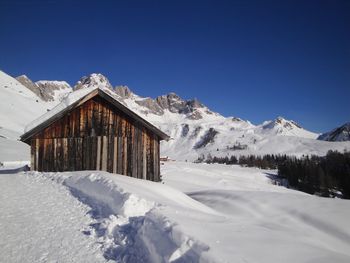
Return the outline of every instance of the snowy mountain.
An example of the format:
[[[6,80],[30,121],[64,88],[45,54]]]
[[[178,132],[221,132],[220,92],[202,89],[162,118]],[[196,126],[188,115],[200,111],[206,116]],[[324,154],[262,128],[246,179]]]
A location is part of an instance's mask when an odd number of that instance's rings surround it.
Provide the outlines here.
[[[319,135],[304,129],[295,122],[279,117],[274,120],[264,122],[258,126],[237,117],[225,117],[212,111],[197,99],[185,100],[175,93],[171,93],[153,98],[145,98],[133,93],[127,86],[113,86],[105,76],[95,73],[80,79],[72,88],[65,81],[41,81],[33,82],[27,77],[23,75],[15,79],[1,72],[0,85],[0,97],[5,103],[0,106],[0,117],[3,137],[8,137],[9,132],[5,132],[5,130],[15,131],[11,137],[16,138],[23,132],[24,126],[55,106],[68,94],[75,91],[99,87],[107,90],[122,103],[130,108],[171,136],[171,140],[167,142],[162,142],[162,154],[177,160],[187,160],[192,161],[201,156],[211,154],[215,156],[259,154],[287,154],[300,156],[306,154],[325,155],[328,150],[339,150],[350,149],[350,142],[331,142],[316,140]]]
[[[113,90],[111,89],[113,89],[109,81],[106,77],[101,74],[98,74],[94,73],[89,76],[85,76],[81,78],[73,88],[75,90],[83,89],[84,88],[99,87],[99,86]]]
[[[345,124],[341,126],[336,128],[329,132],[323,134],[318,137],[319,140],[330,141],[350,141],[350,121],[349,123],[345,123]]]
[[[0,72],[0,96],[1,100],[0,107],[0,134],[4,137],[11,137],[15,138],[23,132],[23,128],[26,124],[46,111],[49,105],[41,99],[31,90],[21,84],[20,82],[1,71]]]
[[[21,75],[21,76],[16,77],[16,80],[29,89],[34,93],[41,99],[46,102],[50,101],[54,101],[58,102],[59,101],[68,93],[72,91],[71,87],[70,86],[67,82],[63,81],[45,81],[47,80],[38,81],[34,83],[25,75]]]

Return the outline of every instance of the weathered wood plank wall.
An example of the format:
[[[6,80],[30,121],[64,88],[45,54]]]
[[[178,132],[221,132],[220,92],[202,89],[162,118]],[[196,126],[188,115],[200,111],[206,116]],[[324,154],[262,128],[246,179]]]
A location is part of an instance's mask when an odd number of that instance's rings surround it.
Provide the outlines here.
[[[160,181],[159,168],[159,137],[120,111],[116,109],[101,97],[96,96],[76,108],[31,138],[31,151],[32,155],[31,166],[33,170],[42,171],[66,171],[89,170],[101,170],[154,181]]]

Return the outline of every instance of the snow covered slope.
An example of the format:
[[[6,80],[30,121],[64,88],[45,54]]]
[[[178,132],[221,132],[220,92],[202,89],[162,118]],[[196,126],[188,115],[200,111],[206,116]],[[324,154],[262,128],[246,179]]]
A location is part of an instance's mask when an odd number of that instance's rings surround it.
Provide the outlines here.
[[[47,104],[40,99],[31,91],[18,82],[18,81],[1,71],[0,72],[0,101],[1,99],[0,108],[0,125],[2,129],[6,129],[12,131],[22,133],[25,125],[32,120],[37,117],[44,113],[47,109]]]
[[[350,141],[350,122],[338,127],[331,131],[323,134],[318,137],[319,140],[330,141]]]
[[[30,80],[26,75],[22,75],[17,77],[16,76],[16,80],[20,82],[21,84],[29,89],[34,93],[42,100],[48,102],[60,101],[66,94],[72,92],[72,89],[68,83],[64,81],[50,81],[44,80],[35,82],[35,83]]]
[[[37,85],[32,83],[26,76],[21,76],[20,82],[2,71],[0,71],[0,157],[0,162],[3,163],[8,164],[16,162],[29,162],[30,158],[28,145],[18,141],[17,140],[24,131],[24,127],[29,123],[43,114],[56,105],[66,93],[73,91],[72,90],[67,83],[60,82],[58,83],[50,82],[50,87],[47,86],[49,82],[41,82]],[[38,94],[43,91],[45,91],[47,96],[51,93],[52,100],[45,101]],[[38,85],[47,87],[41,87],[40,91]],[[26,86],[20,83],[25,83]],[[51,86],[56,84],[56,87]]]
[[[258,263],[283,262],[312,262],[323,263],[334,262],[350,262],[350,228],[348,222],[350,215],[350,200],[323,198],[309,195],[272,184],[269,178],[274,176],[275,172],[234,166],[197,164],[176,162],[170,162],[162,166],[163,184],[102,172],[90,171],[66,173],[38,173],[32,172],[0,176],[0,184],[5,187],[0,193],[0,236],[5,237],[0,240],[0,249],[1,259],[5,262],[46,262],[51,261],[88,262],[143,262],[147,263],[184,262],[254,262]]]
[[[39,89],[43,97],[46,101],[55,101],[56,103],[60,101],[68,94],[72,92],[72,89],[68,83],[64,81],[55,81],[41,80],[34,83],[39,87]]]
[[[45,81],[41,81],[34,83],[24,75],[19,77],[18,80],[8,75],[2,71],[0,71],[0,101],[1,99],[0,108],[0,135],[5,134],[4,137],[16,138],[23,133],[24,128],[29,122],[43,114],[59,103],[64,96],[73,91],[66,82]],[[12,132],[14,135],[10,136]]]
[[[174,93],[160,96],[154,99],[141,97],[135,94],[127,86],[119,86],[113,87],[107,78],[101,74],[95,73],[80,79],[72,90],[79,93],[83,90],[88,90],[98,87],[110,91],[122,103],[139,114],[169,135],[173,138],[168,142],[162,142],[161,149],[162,154],[177,160],[187,160],[192,161],[203,155],[207,157],[209,153],[214,156],[257,154],[287,154],[300,156],[306,154],[325,155],[328,150],[350,150],[350,142],[341,142],[333,143],[316,140],[319,135],[304,129],[294,121],[288,121],[281,117],[256,125],[236,117],[225,117],[209,109],[196,99],[186,101]],[[67,83],[54,81],[40,81],[33,83],[27,76],[21,76],[17,78],[27,89],[14,79],[2,72],[2,87],[7,86],[7,90],[3,88],[0,91],[0,98],[8,104],[1,104],[0,113],[1,126],[6,129],[16,129],[17,133],[21,133],[24,126],[37,117],[61,102],[62,98],[72,91]],[[23,99],[23,93],[30,95]],[[10,134],[3,130],[3,134]],[[10,111],[8,105],[12,105]]]

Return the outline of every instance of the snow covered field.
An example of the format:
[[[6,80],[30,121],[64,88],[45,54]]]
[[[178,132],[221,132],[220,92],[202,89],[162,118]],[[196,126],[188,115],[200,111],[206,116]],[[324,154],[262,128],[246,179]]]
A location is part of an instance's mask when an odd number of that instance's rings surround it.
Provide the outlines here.
[[[13,174],[0,174],[0,183],[2,187],[0,194],[0,248],[1,262],[187,262],[350,262],[350,256],[350,202],[346,200],[321,198],[271,184],[270,178],[274,172],[236,166],[197,164],[181,162],[169,162],[162,166],[163,183],[157,183],[101,172],[89,171],[69,173],[40,173],[32,172]]]

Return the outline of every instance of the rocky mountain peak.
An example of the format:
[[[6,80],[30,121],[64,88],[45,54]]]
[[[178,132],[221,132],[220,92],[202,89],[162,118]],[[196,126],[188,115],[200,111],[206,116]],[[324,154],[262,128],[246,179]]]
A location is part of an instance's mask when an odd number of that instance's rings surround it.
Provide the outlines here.
[[[170,112],[175,113],[180,113],[182,109],[186,106],[186,102],[180,98],[177,94],[173,93],[168,93],[170,94],[159,96],[156,99],[156,101],[163,110],[168,109]]]
[[[348,122],[341,126],[336,128],[331,131],[320,135],[317,139],[327,141],[350,141],[350,122]]]
[[[189,100],[187,101],[187,105],[192,108],[203,108],[205,107],[197,98],[193,98],[195,99]]]
[[[106,88],[112,90],[113,90],[113,88],[108,79],[103,75],[99,73],[94,73],[87,76],[85,76],[80,79],[74,87],[73,89],[76,90],[83,88],[98,87]]]
[[[42,97],[44,101],[55,101],[53,100],[58,99],[60,100],[66,95],[72,91],[71,87],[67,82],[63,81],[48,81],[44,80],[46,81],[38,81],[34,83],[39,87],[39,89]]]
[[[128,87],[129,86],[125,86],[121,85],[122,86],[116,86],[114,89],[116,94],[117,94],[122,98],[128,98],[132,97],[133,93]]]
[[[237,117],[233,117],[230,119],[234,122],[243,122],[243,120],[241,118]]]
[[[183,99],[175,93],[172,92],[168,94],[160,96],[156,98],[156,101],[160,107],[164,110],[168,110],[173,113],[175,113],[186,114],[188,119],[200,119],[202,118],[201,114],[197,109],[205,107],[205,106],[196,99],[189,100],[185,100]]]
[[[17,76],[15,79],[19,81],[19,80],[26,81],[30,81],[31,83],[31,81],[24,73],[23,75]]]
[[[278,133],[282,133],[285,131],[290,131],[296,129],[303,129],[300,125],[295,122],[291,120],[287,120],[284,118],[280,116],[275,119],[276,120],[264,122],[262,126],[264,130],[265,129],[273,129],[277,130]]]
[[[299,124],[292,120],[287,120],[284,118],[280,116],[273,121],[273,126],[279,126],[288,129],[292,129],[296,127],[300,129],[302,129],[302,128]]]
[[[25,75],[21,75],[21,76],[16,77],[17,81],[37,95],[38,97],[44,101],[54,101],[55,99],[59,99],[68,93],[71,92],[71,88],[69,84],[67,82],[63,81],[39,81],[35,82],[35,83],[31,80]]]
[[[24,86],[30,90],[34,93],[39,97],[42,99],[43,99],[43,97],[41,91],[37,85],[33,82],[25,75],[21,75],[15,78],[15,79],[21,83]]]

